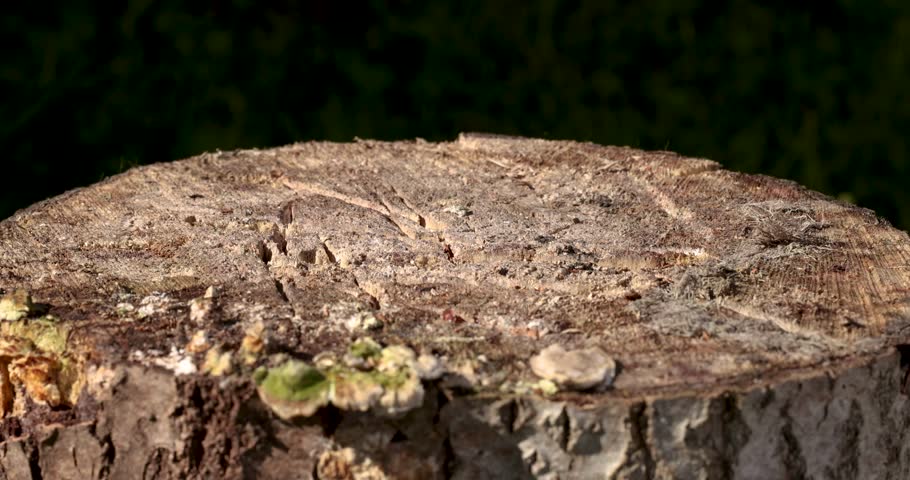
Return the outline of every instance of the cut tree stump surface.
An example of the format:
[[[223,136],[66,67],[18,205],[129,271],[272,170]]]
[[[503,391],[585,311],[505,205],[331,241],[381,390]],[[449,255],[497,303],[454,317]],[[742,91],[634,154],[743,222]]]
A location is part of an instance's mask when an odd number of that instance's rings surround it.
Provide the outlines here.
[[[1,478],[163,478],[679,478],[910,478],[910,406],[904,392],[910,332],[910,238],[871,213],[783,180],[726,171],[713,161],[620,147],[464,134],[452,143],[402,142],[308,143],[279,148],[206,154],[183,161],[142,167],[32,206],[0,223],[0,319],[0,405],[5,416],[0,431]]]

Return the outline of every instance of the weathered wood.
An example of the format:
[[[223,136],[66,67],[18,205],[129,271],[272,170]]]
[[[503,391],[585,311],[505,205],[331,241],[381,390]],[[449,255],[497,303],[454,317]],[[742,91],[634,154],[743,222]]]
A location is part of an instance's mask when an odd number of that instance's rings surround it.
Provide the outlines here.
[[[0,284],[7,296],[0,304],[1,470],[7,478],[421,478],[910,478],[910,407],[905,391],[910,310],[910,238],[874,215],[786,181],[725,171],[709,160],[580,143],[465,135],[451,143],[402,142],[308,143],[273,149],[208,154],[178,162],[143,167],[29,207],[0,224]]]

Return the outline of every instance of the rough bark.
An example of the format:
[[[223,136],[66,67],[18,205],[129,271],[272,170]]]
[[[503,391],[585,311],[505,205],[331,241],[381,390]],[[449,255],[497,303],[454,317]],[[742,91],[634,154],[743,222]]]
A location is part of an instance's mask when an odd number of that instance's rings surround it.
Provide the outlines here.
[[[24,209],[0,224],[0,401],[0,478],[553,478],[649,479],[654,478],[910,478],[910,409],[906,389],[910,350],[910,238],[874,215],[786,181],[726,171],[710,160],[581,143],[466,135],[451,143],[402,142],[306,143],[281,148],[208,154],[178,162],[142,167]]]

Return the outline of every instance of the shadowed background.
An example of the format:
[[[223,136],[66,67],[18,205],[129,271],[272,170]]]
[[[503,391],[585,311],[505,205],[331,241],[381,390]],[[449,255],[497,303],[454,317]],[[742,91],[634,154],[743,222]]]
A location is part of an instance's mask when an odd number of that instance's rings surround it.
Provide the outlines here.
[[[7,51],[0,60],[0,145],[3,149],[0,219],[32,203],[144,163],[173,160],[216,149],[272,146],[312,139],[349,141],[354,138],[451,140],[461,131],[483,131],[669,150],[717,160],[732,169],[790,178],[813,188],[873,209],[904,229],[910,228],[910,157],[907,140],[910,124],[910,2],[845,0],[811,3],[775,1],[689,2],[538,2],[530,9],[525,2],[310,2],[196,1],[133,1],[113,7],[74,2],[53,6],[32,2],[8,8],[0,20],[0,36]]]

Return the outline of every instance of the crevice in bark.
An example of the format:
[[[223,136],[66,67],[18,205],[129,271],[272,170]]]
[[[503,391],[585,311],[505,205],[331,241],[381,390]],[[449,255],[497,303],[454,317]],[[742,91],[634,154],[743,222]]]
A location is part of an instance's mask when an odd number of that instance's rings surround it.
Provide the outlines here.
[[[910,344],[901,344],[896,346],[896,348],[899,354],[899,367],[902,373],[901,380],[900,393],[903,395],[910,395]]]
[[[822,414],[822,418],[816,423],[815,428],[818,430],[820,430],[823,423],[827,420],[829,413],[830,402],[824,402]],[[826,381],[826,387],[825,387],[828,392],[835,392],[835,379],[829,375],[825,375],[824,378]]]
[[[443,479],[448,480],[454,478],[456,467],[456,458],[454,449],[451,443],[451,439],[447,436],[443,441]]]
[[[849,414],[846,421],[837,429],[837,436],[840,444],[845,447],[840,450],[844,454],[838,459],[833,459],[833,468],[829,467],[827,473],[830,478],[840,478],[845,479],[854,478],[858,478],[858,471],[860,451],[859,444],[859,439],[863,424],[863,417],[862,410],[855,400],[850,403]]]
[[[33,480],[43,480],[43,474],[41,470],[40,463],[40,451],[37,445],[33,445],[32,442],[29,442],[29,446],[30,450],[28,459],[29,463],[29,467],[32,479]]]
[[[147,478],[151,479],[160,478],[163,472],[164,467],[163,464],[163,459],[167,456],[168,452],[165,448],[155,448],[143,467],[141,478],[145,479]]]
[[[743,420],[741,411],[737,400],[737,396],[731,393],[727,393],[722,396],[722,435],[723,443],[720,457],[721,467],[724,478],[733,478],[736,464],[739,453],[748,442],[751,432],[747,423]]]
[[[99,471],[99,478],[104,479],[108,478],[111,469],[116,459],[116,449],[109,434],[102,439],[102,443],[104,448],[102,462]]]
[[[199,418],[193,427],[192,432],[188,441],[189,459],[189,463],[190,469],[196,471],[200,466],[205,456],[205,448],[204,441],[207,431],[206,432],[207,418]],[[189,397],[189,403],[195,411],[196,415],[202,416],[205,406],[199,386],[197,385],[192,388],[192,392]]]
[[[507,427],[508,434],[513,434],[519,428],[516,424],[517,418],[518,418],[519,408],[518,402],[514,399],[510,399],[503,409],[503,422]]]
[[[558,442],[562,451],[568,451],[568,446],[570,435],[570,428],[571,428],[569,415],[565,407],[563,407],[557,419],[557,424],[559,428],[559,435]]]
[[[454,477],[457,462],[454,448],[451,442],[451,436],[442,420],[442,413],[444,408],[451,400],[442,389],[434,389],[436,398],[435,410],[432,416],[432,423],[441,434],[443,438],[442,445],[442,468],[443,478],[448,480]],[[512,405],[515,405],[513,400]]]
[[[648,438],[649,419],[647,402],[639,402],[630,407],[629,417],[631,421],[631,430],[632,442],[635,446],[633,450],[641,453],[642,457],[640,464],[644,466],[646,479],[655,479],[655,461]]]
[[[793,420],[789,413],[789,402],[781,409],[781,417],[784,422],[781,431],[781,435],[782,443],[778,445],[785,450],[781,455],[786,471],[792,474],[793,478],[805,478],[806,474],[806,466],[805,459],[798,440],[793,431]]]
[[[314,480],[320,480],[319,469],[319,461],[314,461],[313,464],[312,468],[311,475]]]

